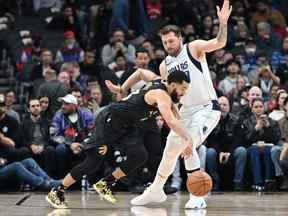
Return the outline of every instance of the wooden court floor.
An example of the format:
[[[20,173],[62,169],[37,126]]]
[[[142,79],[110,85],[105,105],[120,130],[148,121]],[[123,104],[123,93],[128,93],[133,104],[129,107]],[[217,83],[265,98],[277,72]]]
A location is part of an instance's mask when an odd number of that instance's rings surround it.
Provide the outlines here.
[[[246,193],[230,193],[212,194],[208,199],[208,208],[205,210],[185,210],[184,205],[188,198],[188,193],[177,193],[173,195],[169,195],[166,202],[158,205],[143,207],[130,207],[129,200],[135,196],[128,193],[117,193],[117,197],[120,201],[115,205],[111,204],[99,199],[96,194],[89,192],[74,192],[67,192],[67,198],[70,209],[65,210],[56,210],[49,207],[45,200],[45,193],[0,193],[0,216],[7,216],[23,215],[28,216],[62,216],[73,215],[82,216],[86,215],[101,216],[125,216],[129,215],[140,216],[166,216],[170,215],[177,216],[228,216],[232,215],[243,216],[253,215],[258,216],[269,216],[273,215],[282,216],[288,216],[288,193],[272,193],[268,194]]]

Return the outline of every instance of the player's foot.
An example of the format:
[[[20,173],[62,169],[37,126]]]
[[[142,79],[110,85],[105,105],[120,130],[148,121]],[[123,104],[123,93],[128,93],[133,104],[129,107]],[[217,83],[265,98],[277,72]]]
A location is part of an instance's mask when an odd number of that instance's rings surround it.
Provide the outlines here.
[[[101,179],[101,180],[94,184],[93,183],[93,187],[98,194],[99,194],[101,198],[103,198],[109,202],[113,203],[114,205],[117,201],[117,200],[113,194],[111,189],[109,185],[105,180]]]
[[[132,199],[130,203],[133,205],[146,205],[150,203],[160,203],[166,201],[167,197],[163,190],[155,192],[150,190],[149,186],[142,194]]]
[[[188,209],[203,209],[207,207],[207,205],[205,199],[202,197],[198,197],[191,194],[190,193],[190,198],[188,202],[185,204],[185,208]]]
[[[65,209],[69,207],[65,201],[65,199],[64,192],[65,191],[53,188],[52,189],[48,194],[46,197],[46,201],[54,208],[59,209]]]

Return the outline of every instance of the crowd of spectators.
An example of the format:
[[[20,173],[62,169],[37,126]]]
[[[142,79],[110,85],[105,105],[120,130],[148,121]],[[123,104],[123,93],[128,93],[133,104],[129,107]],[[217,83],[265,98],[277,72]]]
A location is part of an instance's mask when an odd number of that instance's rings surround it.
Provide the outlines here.
[[[97,129],[95,118],[102,107],[120,99],[118,95],[111,94],[105,86],[105,80],[110,80],[114,83],[122,84],[138,68],[149,69],[159,75],[159,65],[166,55],[158,33],[160,28],[166,24],[176,24],[181,26],[184,43],[201,38],[207,40],[214,38],[219,30],[215,4],[221,5],[223,1],[217,0],[44,0],[14,1],[0,2],[0,30],[11,31],[15,22],[25,16],[37,18],[43,13],[49,11],[51,17],[42,21],[43,28],[62,32],[64,40],[55,53],[50,47],[45,47],[42,42],[46,35],[40,35],[36,32],[23,32],[21,52],[13,58],[8,46],[1,40],[1,50],[6,50],[5,56],[11,56],[11,63],[15,69],[14,76],[17,81],[29,83],[29,99],[22,105],[25,113],[17,113],[13,106],[19,99],[13,89],[0,93],[0,185],[11,184],[9,176],[16,175],[20,185],[28,184],[33,188],[46,189],[58,183],[53,179],[62,179],[71,168],[85,158],[81,149],[81,143],[91,130]],[[198,150],[201,160],[201,168],[207,171],[213,179],[213,191],[224,190],[288,190],[288,38],[287,24],[288,20],[287,0],[235,0],[231,2],[233,9],[228,28],[228,41],[226,47],[207,55],[207,59],[213,81],[218,94],[222,114],[220,122],[203,145]],[[148,163],[129,179],[124,179],[119,189],[141,192],[144,185],[152,179],[158,164]],[[177,190],[183,189],[185,176],[180,158],[168,187]],[[119,148],[113,156],[96,175],[87,177],[91,182],[125,159]],[[161,135],[162,144],[161,149],[165,147],[165,139],[169,130],[160,116],[153,131]],[[140,88],[146,82],[138,82],[131,90]],[[19,188],[12,184],[12,188]]]

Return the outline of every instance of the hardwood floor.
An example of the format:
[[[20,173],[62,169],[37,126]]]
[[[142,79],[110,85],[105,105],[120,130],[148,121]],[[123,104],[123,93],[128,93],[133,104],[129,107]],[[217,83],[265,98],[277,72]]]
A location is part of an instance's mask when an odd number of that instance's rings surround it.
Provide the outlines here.
[[[38,216],[42,215],[53,216],[75,215],[112,216],[122,216],[126,215],[145,216],[169,216],[167,215],[180,216],[184,215],[191,216],[228,216],[232,215],[243,216],[254,215],[269,216],[273,215],[281,216],[288,215],[288,193],[272,193],[268,194],[246,193],[232,193],[214,194],[209,197],[207,202],[209,207],[205,210],[185,210],[184,206],[189,197],[187,193],[178,193],[174,195],[169,195],[167,201],[161,204],[143,207],[136,207],[130,206],[129,201],[135,196],[128,193],[118,193],[117,197],[120,201],[115,205],[111,204],[99,199],[97,195],[92,193],[72,192],[67,192],[66,196],[70,208],[66,210],[57,210],[50,208],[46,202],[44,193],[10,193],[0,194],[0,216],[7,216],[21,215]]]

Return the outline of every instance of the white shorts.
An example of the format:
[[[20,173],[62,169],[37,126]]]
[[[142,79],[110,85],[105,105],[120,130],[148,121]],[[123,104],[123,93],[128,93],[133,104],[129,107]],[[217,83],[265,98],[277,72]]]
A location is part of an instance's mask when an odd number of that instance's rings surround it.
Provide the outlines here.
[[[186,108],[188,107],[182,107],[179,112],[181,118],[181,122],[183,126],[187,129],[193,141],[193,146],[196,148],[201,145],[217,125],[220,119],[221,115],[217,101],[212,101],[204,105],[202,105]],[[172,138],[175,144],[175,139],[177,139],[177,144],[183,145],[180,138],[173,130],[168,134],[167,140]]]

